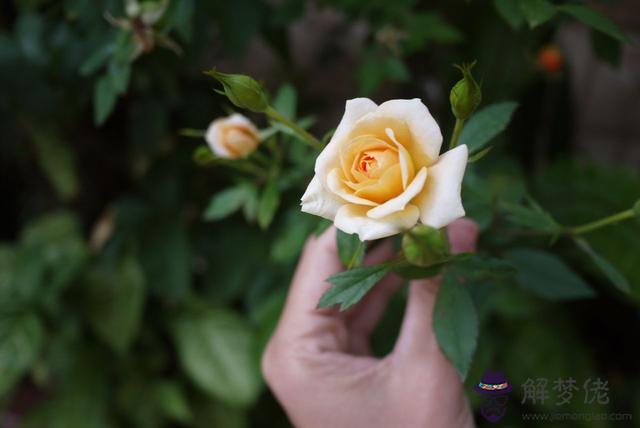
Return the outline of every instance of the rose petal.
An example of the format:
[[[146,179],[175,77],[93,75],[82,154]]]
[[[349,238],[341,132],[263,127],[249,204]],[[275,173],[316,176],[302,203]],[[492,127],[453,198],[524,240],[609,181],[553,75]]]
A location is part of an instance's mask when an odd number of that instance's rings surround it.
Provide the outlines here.
[[[229,152],[223,143],[222,136],[222,125],[220,119],[215,119],[209,126],[205,134],[205,139],[207,143],[215,155],[225,158],[232,158],[235,156]]]
[[[335,196],[323,186],[320,178],[316,174],[311,181],[301,199],[301,210],[304,212],[322,217],[333,221],[339,208],[345,203]]]
[[[421,193],[412,202],[419,207],[421,223],[440,229],[465,214],[461,199],[461,187],[468,156],[468,150],[466,145],[461,145],[447,152],[441,156],[436,164],[429,168],[427,181]]]
[[[438,158],[442,142],[442,135],[439,127],[426,106],[422,103],[420,99],[417,98],[409,100],[390,100],[380,105],[376,110],[376,115],[387,116],[403,120],[407,123],[414,138],[415,147],[410,147],[406,142],[401,142],[410,153],[414,154],[414,149],[424,152],[430,159],[435,160]]]
[[[421,192],[425,185],[427,178],[427,168],[423,167],[418,173],[403,193],[396,197],[376,207],[371,209],[367,213],[367,217],[375,219],[380,219],[396,212],[404,210],[408,203],[417,195]]]
[[[371,180],[371,184],[367,185],[368,182],[358,188],[355,192],[356,196],[375,202],[376,205],[387,202],[389,200],[403,193],[401,173],[401,169],[399,163],[387,168],[381,177],[376,180]]]
[[[374,112],[366,114],[356,124],[350,135],[353,137],[366,134],[374,135],[380,138],[388,138],[385,131],[387,127],[392,129],[398,142],[405,147],[412,157],[415,167],[430,166],[437,160],[442,140],[440,129],[424,104],[418,99],[410,100],[391,100],[380,105]]]
[[[396,139],[394,131],[390,128],[386,128],[385,131],[389,138],[394,142],[398,149],[399,155],[399,162],[401,166],[402,175],[403,189],[406,189],[410,180],[413,180],[415,173],[415,169],[410,155],[408,151]]]
[[[367,199],[356,196],[351,192],[353,190],[345,189],[342,183],[342,179],[339,172],[338,168],[333,168],[327,177],[327,188],[336,195],[343,199],[344,201],[349,202],[354,204],[370,206],[376,206],[379,204]]]
[[[396,212],[389,216],[378,219],[373,219],[366,216],[368,208],[364,206],[349,205],[345,205],[338,210],[334,222],[335,226],[346,233],[351,234],[356,233],[362,241],[382,238],[394,235],[411,228],[417,223],[419,216],[419,211],[417,207],[413,205],[407,205],[404,210]]]
[[[339,164],[339,148],[341,144],[346,142],[345,137],[351,130],[356,122],[366,114],[375,110],[377,106],[374,102],[367,98],[358,98],[346,101],[345,112],[342,119],[330,141],[317,158],[314,171],[322,177],[326,177],[330,170]]]

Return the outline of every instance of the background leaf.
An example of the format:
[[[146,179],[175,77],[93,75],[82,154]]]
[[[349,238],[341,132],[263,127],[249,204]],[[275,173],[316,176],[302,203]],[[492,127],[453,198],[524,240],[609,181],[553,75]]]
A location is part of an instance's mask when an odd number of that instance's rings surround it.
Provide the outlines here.
[[[542,251],[530,249],[513,249],[503,255],[517,270],[516,279],[519,285],[540,296],[552,300],[565,300],[595,297],[595,291],[568,267],[563,261],[553,254]]]
[[[473,115],[464,126],[459,139],[459,145],[466,144],[470,153],[478,151],[484,148],[492,139],[505,130],[511,119],[513,113],[517,107],[517,103],[513,102],[499,102],[486,107],[480,110]]]
[[[246,406],[252,404],[256,398],[261,386],[257,370],[251,357],[253,335],[244,321],[234,313],[224,309],[209,308],[205,310],[184,314],[172,322],[171,327],[173,339],[176,344],[181,365],[193,382],[208,394],[233,406]]]
[[[124,256],[118,263],[117,268],[108,270],[98,268],[89,274],[84,290],[86,295],[87,301],[88,318],[96,334],[117,352],[121,353],[127,350],[139,333],[142,317],[145,298],[145,281],[143,272],[137,260],[130,254]]]
[[[250,196],[250,187],[243,185],[238,185],[224,190],[216,194],[211,198],[207,207],[202,217],[207,221],[216,221],[229,216],[242,207]]]
[[[521,10],[530,27],[533,28],[542,24],[550,20],[555,15],[556,11],[555,7],[548,0],[516,0],[519,1]]]
[[[74,156],[70,146],[59,139],[53,130],[42,131],[32,127],[28,127],[35,145],[39,163],[53,187],[63,200],[69,200],[77,195],[79,188],[79,183],[78,178],[74,164]]]
[[[280,202],[280,195],[276,180],[270,180],[263,190],[258,203],[257,220],[261,228],[266,229],[271,223],[273,219]]]
[[[117,98],[117,91],[113,86],[113,82],[110,76],[107,74],[99,78],[94,87],[94,123],[97,125],[102,125],[111,114],[115,106]]]
[[[496,9],[501,16],[508,24],[512,29],[516,30],[520,28],[524,22],[524,17],[518,0],[494,0],[494,5]]]
[[[502,204],[503,209],[507,212],[507,219],[512,223],[520,226],[550,233],[560,233],[562,230],[562,226],[556,222],[550,214],[542,209],[534,200],[529,199],[529,206],[507,203]]]
[[[558,6],[559,10],[574,17],[589,26],[623,43],[629,42],[628,36],[613,22],[606,16],[591,8],[576,4],[566,4]]]
[[[0,397],[4,396],[29,370],[39,355],[44,339],[44,329],[38,317],[33,314],[26,313],[12,314],[0,313]]]
[[[574,239],[577,246],[592,259],[594,263],[606,277],[610,280],[612,284],[622,292],[628,294],[631,292],[630,285],[626,279],[613,265],[593,250],[586,240],[579,238]]]

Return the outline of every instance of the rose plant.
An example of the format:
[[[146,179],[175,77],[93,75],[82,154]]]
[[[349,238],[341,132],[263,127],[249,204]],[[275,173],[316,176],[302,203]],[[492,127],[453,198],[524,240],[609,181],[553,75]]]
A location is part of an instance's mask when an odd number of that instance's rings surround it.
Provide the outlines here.
[[[220,73],[214,70],[207,73],[222,83],[224,95],[237,107],[265,113],[270,121],[269,128],[258,131],[249,120],[238,114],[215,120],[204,135],[211,149],[201,147],[195,151],[195,160],[202,164],[222,164],[252,176],[237,187],[215,195],[205,213],[205,219],[215,220],[243,207],[248,220],[247,207],[257,203],[257,216],[266,215],[269,220],[258,223],[266,229],[278,208],[278,192],[290,188],[291,181],[306,176],[311,178],[301,199],[301,211],[327,220],[338,229],[337,241],[340,258],[348,269],[327,279],[333,286],[319,299],[318,308],[338,306],[344,311],[356,304],[388,273],[394,272],[408,279],[444,276],[434,312],[434,329],[442,350],[465,378],[476,347],[478,319],[472,300],[470,287],[479,280],[499,281],[506,276],[520,278],[524,287],[532,287],[520,270],[528,268],[529,259],[538,260],[541,269],[556,268],[561,272],[560,283],[569,282],[573,288],[568,290],[535,290],[542,296],[552,298],[593,297],[593,289],[543,254],[513,251],[498,257],[492,254],[450,254],[444,227],[466,214],[461,194],[467,166],[490,153],[492,139],[506,128],[517,105],[512,102],[495,103],[476,112],[482,98],[481,89],[471,72],[474,64],[459,66],[462,77],[451,89],[450,102],[455,121],[448,149],[442,153],[443,132],[421,99],[396,99],[377,104],[366,97],[347,100],[342,119],[335,130],[320,141],[306,130],[310,123],[294,120],[271,105],[263,87],[249,76]],[[561,237],[571,239],[580,251],[585,252],[620,291],[629,293],[629,285],[610,263],[598,255],[580,235],[605,226],[637,216],[637,207],[580,226],[572,227],[561,225],[532,198],[525,196],[521,202],[499,206],[508,223],[548,238],[553,242]],[[360,266],[369,241],[396,236],[402,235],[399,251],[392,261],[370,266]],[[283,164],[278,134],[286,134],[307,145],[306,161],[298,159],[298,170]],[[255,203],[247,186],[262,186],[261,195]],[[267,153],[258,151],[259,135],[266,139]],[[195,137],[203,132],[188,132]]]

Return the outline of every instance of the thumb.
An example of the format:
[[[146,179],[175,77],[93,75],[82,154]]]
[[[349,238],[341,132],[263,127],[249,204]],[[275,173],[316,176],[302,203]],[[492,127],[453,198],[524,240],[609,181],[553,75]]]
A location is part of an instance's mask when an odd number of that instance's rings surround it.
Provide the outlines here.
[[[316,308],[321,297],[331,286],[326,280],[330,276],[342,270],[342,266],[338,256],[336,241],[336,231],[335,227],[331,227],[319,237],[312,237],[308,239],[294,275],[281,317],[274,336],[281,336],[290,339],[304,338],[309,339],[321,339],[335,347],[344,340],[335,339],[336,332],[342,331],[343,316],[336,308],[322,309]]]
[[[432,325],[433,310],[437,292],[441,281],[439,277],[424,280],[412,281],[410,287],[408,301],[400,334],[394,352],[424,355],[439,351]],[[460,219],[450,224],[447,231],[453,253],[474,252],[478,235],[478,227],[476,223],[468,219]]]

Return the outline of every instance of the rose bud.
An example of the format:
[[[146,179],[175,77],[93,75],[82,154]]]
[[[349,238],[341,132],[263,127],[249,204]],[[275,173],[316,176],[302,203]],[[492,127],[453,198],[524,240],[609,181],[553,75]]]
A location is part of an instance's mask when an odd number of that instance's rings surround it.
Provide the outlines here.
[[[249,76],[238,74],[229,74],[218,72],[214,69],[204,73],[216,79],[223,85],[224,93],[233,104],[238,107],[248,109],[257,112],[264,112],[268,107],[268,101],[263,87],[255,80]]]
[[[260,137],[258,129],[254,126],[252,122],[244,116],[236,113],[230,116],[214,120],[209,126],[205,135],[205,139],[210,148],[217,156],[230,159],[237,159],[246,157],[254,151],[260,143]]]
[[[475,62],[467,65],[455,66],[463,73],[463,78],[455,84],[450,93],[450,102],[453,114],[457,119],[466,120],[476,109],[481,102],[481,89],[471,74],[471,70],[475,66]]]

